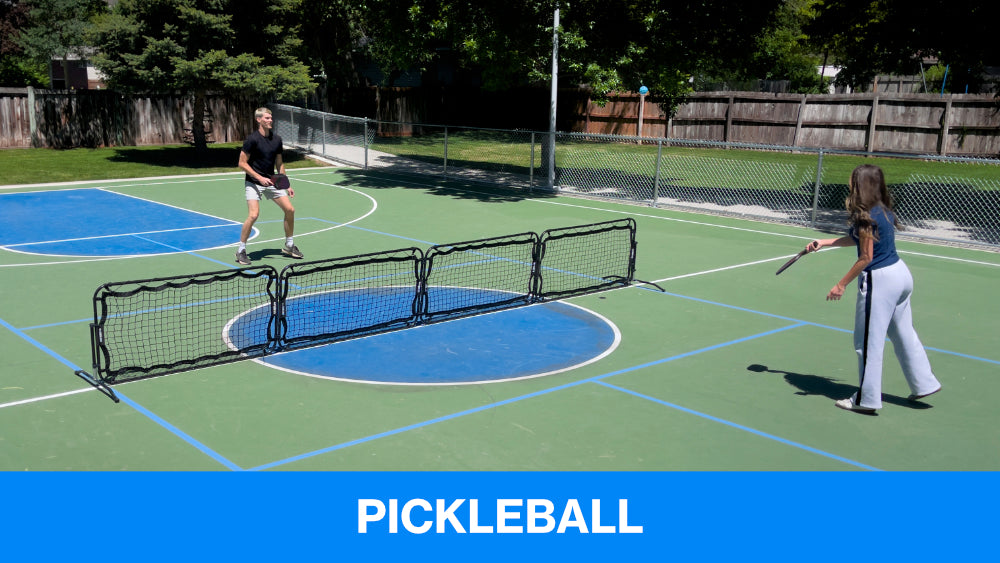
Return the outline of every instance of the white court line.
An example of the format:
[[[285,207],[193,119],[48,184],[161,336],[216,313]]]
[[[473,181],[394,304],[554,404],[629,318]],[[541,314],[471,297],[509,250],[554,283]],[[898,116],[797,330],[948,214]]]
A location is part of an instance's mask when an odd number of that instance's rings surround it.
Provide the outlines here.
[[[603,321],[613,332],[613,342],[599,354],[576,364],[549,371],[499,379],[481,379],[473,381],[421,383],[417,382],[384,381],[365,379],[355,379],[325,375],[290,368],[272,362],[273,358],[278,358],[282,355],[294,353],[299,350],[280,352],[262,357],[253,358],[249,360],[278,371],[320,379],[352,383],[376,385],[425,387],[481,385],[533,379],[574,370],[595,363],[613,353],[621,344],[622,336],[619,328],[611,320],[592,310],[564,300],[563,305],[577,308]],[[455,318],[428,324],[414,326],[405,330],[418,330],[434,326],[440,326],[486,315],[503,314],[511,309],[503,309],[488,312],[470,317]],[[384,336],[390,333],[376,333],[349,340],[330,343],[329,345],[360,341]],[[518,308],[523,309],[544,305],[547,303],[539,302]],[[230,322],[225,329],[227,333],[233,322]]]
[[[607,210],[602,208],[540,200],[529,200],[554,205],[559,205],[591,210],[597,210],[662,220],[741,231],[807,240],[816,240],[817,237],[811,237],[736,227],[675,218],[623,211]],[[995,263],[910,251],[901,250],[897,249],[897,253],[980,265],[996,267],[1000,267],[1000,263]],[[986,250],[970,249],[979,252],[991,252]],[[777,260],[783,257],[778,257],[767,261]],[[796,227],[806,229],[810,227]],[[733,267],[741,267],[741,264]],[[783,258],[790,258],[789,255]]]
[[[680,279],[698,276],[730,270],[782,260],[789,259],[796,254],[788,255],[765,259],[746,263],[729,266],[698,272],[686,274],[654,280],[650,283],[658,283],[672,281]]]
[[[925,257],[940,259],[972,264],[996,267],[1000,267],[1000,264],[996,263],[987,262],[967,259],[930,254],[911,251],[905,251],[897,249],[897,253]]]
[[[238,226],[241,224],[233,222],[225,225],[211,225],[149,231],[101,235],[65,239],[17,243],[0,246],[0,248],[5,248],[9,249],[14,247],[39,245],[96,240],[110,238],[141,236],[165,233],[170,233],[229,227]]]
[[[118,192],[110,188],[101,187],[96,189],[120,196],[134,199],[148,203],[171,208],[190,213],[194,213],[205,217],[209,217],[217,220],[224,221],[232,225],[242,225],[242,222],[201,212],[186,208],[130,194]],[[219,181],[217,180],[209,180],[212,181]],[[124,186],[116,186],[119,187],[126,187]]]
[[[806,237],[797,235],[739,227],[682,219],[647,214],[628,211],[609,210],[602,208],[573,204],[540,200],[528,200],[535,202],[553,205],[564,206],[590,210],[595,210],[613,213],[653,219],[690,224],[738,231],[808,240],[815,240],[815,237]]]
[[[658,283],[665,282],[708,274],[771,262],[788,259],[796,254],[791,254],[782,256],[713,269],[655,280],[651,283]],[[1000,267],[1000,264],[940,256],[912,252],[896,251],[899,253],[914,254],[915,255],[948,260],[952,260],[987,266]],[[826,252],[834,250],[838,250],[838,248],[827,248],[817,252]]]
[[[364,214],[349,221],[306,233],[297,233],[295,237],[303,237],[345,227],[362,220],[373,214],[378,208],[378,201],[373,197],[356,189],[343,186],[336,184],[305,179],[297,175],[293,177],[298,181],[330,187],[352,192],[365,198],[371,202],[371,209]],[[180,251],[167,253],[117,256],[48,262],[0,264],[0,268],[24,267],[75,264],[79,263],[144,258],[176,254],[183,254],[192,251]],[[250,240],[247,246],[263,244],[279,241],[284,241],[284,236],[266,240]],[[151,185],[157,185],[161,183],[153,183],[151,184],[135,184],[127,186],[115,186],[118,187],[131,187]],[[230,247],[237,244],[233,244],[205,249],[199,249],[199,251]],[[26,253],[12,249],[11,252],[34,255],[34,253]],[[117,194],[123,196],[144,199],[139,197],[126,194]],[[179,209],[198,213],[197,211],[176,207]],[[164,182],[161,184],[175,184],[181,182]],[[298,218],[298,221],[306,221],[310,218]],[[221,220],[229,220],[224,218],[214,217]],[[320,171],[309,175],[321,174]],[[111,190],[105,190],[114,193],[118,193]],[[89,240],[85,238],[77,240]],[[39,255],[43,256],[53,256],[51,255]],[[162,204],[173,207],[168,204]],[[209,217],[215,216],[205,215]]]
[[[185,180],[169,182],[147,182],[151,180],[168,180],[176,178],[195,178],[207,176],[245,174],[242,172],[236,173],[217,173],[201,175],[189,175],[136,178],[100,180],[90,180],[33,184],[1,185],[0,190],[8,190],[30,188],[53,188],[51,189],[33,189],[29,192],[16,192],[20,193],[40,193],[66,191],[80,189],[98,189],[108,187],[114,188],[153,185],[190,183],[198,180]],[[149,183],[125,184],[107,185],[107,183],[137,181],[137,180]],[[231,178],[210,178],[202,180],[206,182],[221,181],[231,181]],[[81,186],[75,188],[59,189],[60,186]]]
[[[816,240],[816,236],[805,236],[731,226],[670,217],[666,217],[630,211],[615,210],[597,207],[536,199],[526,199],[525,201],[536,203],[569,207],[639,217],[725,229],[805,240]],[[1000,263],[995,263],[931,254],[900,250],[896,249],[898,253],[987,266],[1000,267]],[[440,187],[430,184],[393,179],[386,182],[405,183],[425,187]],[[979,252],[990,252],[992,251],[973,248],[967,250]],[[456,188],[456,191],[466,191],[474,193],[486,193],[475,190],[460,190]],[[810,229],[810,227],[793,225],[788,225],[795,228]],[[698,214],[694,211],[677,211],[683,213]],[[732,218],[737,220],[752,221],[751,219]],[[919,242],[911,241],[915,244],[929,244]],[[562,197],[573,197],[560,194],[556,194]],[[622,203],[617,203],[621,205],[629,205]]]
[[[23,400],[0,404],[0,409],[10,407],[48,400],[95,390],[97,389],[93,387],[88,387],[71,391],[27,399]]]
[[[230,181],[230,176],[246,175],[242,170],[236,172],[219,172],[200,174],[149,177],[96,180],[84,180],[35,184],[0,185],[0,190],[8,190],[28,188],[42,188],[46,187],[57,188],[61,186],[82,186],[74,189],[92,189],[96,187],[130,187],[188,183],[203,181]],[[328,167],[311,167],[307,168],[294,168],[295,176],[306,174],[299,174],[299,171],[310,171],[308,175],[335,172]],[[113,186],[101,186],[103,184],[120,182],[142,182],[131,184],[117,184]],[[41,190],[33,189],[31,193],[50,191],[65,191],[59,189]],[[172,180],[189,178],[192,180],[149,182],[153,180]],[[223,178],[205,179],[212,176],[227,176]]]
[[[534,199],[528,199],[525,201],[619,214],[711,227],[804,240],[815,240],[815,236],[805,236],[731,226],[648,214],[629,211],[612,210],[604,208]],[[141,183],[117,185],[113,187],[135,187],[196,182],[201,177],[215,175],[225,175],[230,176],[242,174],[242,171],[232,173],[219,173],[203,175],[177,176],[167,176],[141,179]],[[1000,267],[1000,264],[988,262],[931,254],[897,250],[898,253],[986,266]],[[35,263],[23,264],[0,265],[0,267],[27,266],[97,261],[131,258],[143,256],[128,256],[46,263],[40,264]],[[384,179],[386,182],[436,188],[440,186],[419,182],[409,181],[401,179]],[[305,174],[296,174],[295,177],[306,175],[320,175],[332,173],[327,167],[300,169],[312,171]],[[351,188],[320,182],[309,182],[344,189],[355,192],[374,201],[371,197]],[[148,182],[148,180],[169,179],[174,178],[193,178],[191,180],[168,182]],[[98,182],[92,181],[45,184],[50,185],[94,184]],[[31,185],[0,186],[0,190],[15,187],[31,187]],[[455,188],[456,191],[464,191],[474,193],[486,193],[475,190]],[[219,178],[201,181],[228,181],[232,178]],[[283,239],[277,238],[272,240],[262,241],[255,241],[254,243],[274,242]],[[809,227],[791,225],[796,228],[809,229]],[[991,252],[987,250],[968,249],[979,252]],[[562,197],[571,197],[560,194],[556,194]],[[685,213],[695,213],[690,210]]]

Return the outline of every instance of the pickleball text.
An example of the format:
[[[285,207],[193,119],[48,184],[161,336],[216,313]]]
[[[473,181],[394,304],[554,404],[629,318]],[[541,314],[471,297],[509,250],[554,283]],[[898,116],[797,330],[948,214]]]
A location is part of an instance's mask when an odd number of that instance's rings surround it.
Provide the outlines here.
[[[357,506],[358,533],[378,532],[396,534],[402,531],[414,534],[436,533],[507,534],[585,533],[604,534],[643,534],[643,526],[628,522],[628,499],[618,499],[617,512],[610,510],[614,505],[602,507],[601,499],[589,499],[589,511],[585,511],[577,499],[556,502],[546,499],[502,499],[481,503],[479,499],[430,500],[417,498],[408,500],[390,499],[386,502],[379,499],[359,499]]]

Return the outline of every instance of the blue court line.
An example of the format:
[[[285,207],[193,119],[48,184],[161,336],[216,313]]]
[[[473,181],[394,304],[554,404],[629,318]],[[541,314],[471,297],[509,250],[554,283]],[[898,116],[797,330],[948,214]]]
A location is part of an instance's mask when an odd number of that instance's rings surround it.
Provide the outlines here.
[[[131,235],[135,238],[157,245],[186,254],[207,260],[219,264],[223,265],[229,268],[234,268],[233,264],[228,262],[223,262],[197,253],[196,251],[186,250],[170,245],[143,237],[138,235]],[[238,263],[235,267],[239,267]]]
[[[60,362],[75,371],[81,368],[64,358],[41,343],[24,333],[22,330],[18,329],[1,318],[0,319],[0,325],[6,328],[14,334]]]
[[[708,300],[674,293],[661,291],[653,287],[636,285],[632,287],[643,290],[650,291],[684,299],[722,307],[791,322],[802,323],[821,328],[852,334],[854,330],[816,323],[751,309]],[[435,243],[351,225],[346,226],[350,228],[367,232],[433,246],[438,243]],[[926,349],[941,353],[978,361],[1000,365],[1000,361],[925,346]],[[316,218],[311,218],[318,221],[338,225],[343,224]]]
[[[657,291],[652,288],[640,287],[639,288],[689,300],[792,322],[796,324],[783,328],[640,365],[523,396],[514,398],[379,434],[257,467],[250,470],[266,469],[343,448],[455,418],[540,395],[590,382],[602,383],[603,379],[671,361],[782,331],[809,325],[848,333],[852,331],[726,304],[674,293]],[[238,466],[126,397],[119,395],[128,404],[146,416],[232,470],[242,470]],[[77,367],[32,338],[0,319],[0,323],[41,350],[68,366],[75,371]],[[381,235],[433,245],[433,243],[349,225],[352,228]],[[154,241],[149,241],[160,245],[230,267],[234,266],[198,254],[192,251],[186,251]],[[937,349],[927,349],[971,359],[978,359],[992,363],[1000,363],[995,361]],[[315,218],[307,218],[331,224],[342,224]],[[690,411],[699,416],[709,416]],[[863,465],[855,463],[859,468]]]
[[[431,246],[438,244],[436,243],[422,240],[384,232],[374,230],[356,226],[352,224],[347,225],[347,227],[353,229],[366,232],[409,241]],[[342,223],[326,220],[318,218],[309,218],[325,223],[335,225],[345,225]]]
[[[782,320],[793,322],[798,322],[815,326],[837,330],[843,330],[836,327],[832,327],[792,318],[724,303],[717,302],[695,297],[663,291],[654,287],[637,285],[636,288],[642,290],[702,303],[726,308]]]
[[[487,410],[589,383],[602,383],[604,379],[658,365],[736,344],[806,326],[809,323],[798,323],[791,325],[715,345],[592,377],[466,410],[406,426],[279,460],[248,469],[249,472],[269,469],[387,437],[430,426],[442,422],[452,420]],[[844,461],[858,467],[868,468],[868,466],[759,431],[724,421],[704,414],[667,404],[695,415],[718,421],[754,434],[831,458]]]
[[[182,310],[191,307],[197,307],[203,305],[208,305],[232,302],[253,298],[259,298],[269,295],[265,293],[256,293],[254,294],[248,294],[237,297],[205,300],[184,305],[165,306],[156,308],[137,310],[127,312],[108,316],[107,318],[115,319],[124,318],[159,312],[167,311]],[[78,320],[64,321],[22,328],[24,331],[76,324],[89,323],[94,323],[93,319],[76,319]]]
[[[926,347],[925,345],[925,349],[928,350],[945,354],[952,355],[958,357],[1000,365],[1000,361],[979,357],[960,353],[941,349],[932,347]]]
[[[870,466],[839,456],[799,443],[792,441],[723,419],[680,406],[675,404],[602,381],[596,381],[600,385],[638,397],[649,401],[716,422],[794,447],[864,469],[874,471],[881,471],[880,469]]]
[[[242,471],[242,468],[237,465],[189,435],[178,428],[116,390],[115,391],[116,396],[124,402],[132,407],[137,411],[194,447],[207,455],[232,471]]]
[[[241,468],[227,459],[153,413],[127,397],[116,390],[115,393],[121,400],[183,440],[214,459],[231,470],[241,470]],[[46,354],[68,367],[75,372],[81,368],[13,326],[1,318],[0,325],[8,329],[14,334],[28,342]]]
[[[689,296],[662,291],[651,287],[639,286],[633,286],[639,289],[644,290],[692,301],[773,318],[793,322],[797,322],[820,328],[841,332],[849,334],[853,334],[853,330],[836,327],[792,318],[727,304]],[[1000,365],[1000,361],[933,347],[924,346],[926,350],[982,362]],[[885,341],[889,342],[888,337]]]

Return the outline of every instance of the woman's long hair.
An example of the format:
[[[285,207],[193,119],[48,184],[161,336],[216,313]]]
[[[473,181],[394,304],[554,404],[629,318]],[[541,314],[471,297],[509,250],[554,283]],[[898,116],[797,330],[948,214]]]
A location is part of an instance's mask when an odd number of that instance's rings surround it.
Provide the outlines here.
[[[877,229],[873,229],[875,222],[871,219],[870,211],[879,204],[893,212],[893,202],[885,181],[882,169],[876,165],[866,164],[856,167],[852,172],[849,183],[849,194],[844,203],[849,214],[849,222],[855,229],[857,234],[871,236],[878,240]],[[892,215],[894,226],[900,228],[894,212]]]

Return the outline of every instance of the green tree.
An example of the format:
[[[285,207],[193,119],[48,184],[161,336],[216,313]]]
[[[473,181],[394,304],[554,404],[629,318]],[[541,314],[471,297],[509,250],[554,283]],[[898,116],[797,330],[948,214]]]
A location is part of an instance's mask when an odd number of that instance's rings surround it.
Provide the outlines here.
[[[650,97],[672,113],[679,103],[692,89],[692,79],[697,75],[719,74],[727,69],[747,66],[755,50],[756,38],[771,20],[772,14],[781,4],[781,0],[762,0],[758,2],[734,2],[722,0],[707,0],[683,2],[650,0],[646,2],[603,3],[598,0],[591,0],[600,14],[588,28],[589,43],[594,44],[610,25],[613,32],[631,39],[624,46],[615,48],[613,42],[602,63],[603,67],[616,71],[626,84],[634,90],[637,82],[645,82],[650,89]]]
[[[295,12],[298,18],[295,24],[300,31],[303,42],[304,59],[310,59],[314,68],[321,69],[323,74],[333,86],[354,87],[363,85],[353,54],[365,45],[364,21],[365,5],[354,0],[300,0],[299,5]]]
[[[103,0],[24,0],[23,5],[27,8],[29,17],[29,26],[21,30],[18,40],[26,55],[38,64],[48,65],[51,60],[57,58],[62,60],[64,83],[68,89],[69,81],[69,58],[72,56],[78,59],[89,58],[86,37],[92,26],[91,20],[96,15],[106,11],[107,5]]]
[[[951,68],[950,81],[975,92],[983,88],[983,72],[986,66],[1000,64],[993,34],[996,23],[1000,18],[1000,3],[977,0],[929,0],[917,3],[900,0],[825,0],[818,8],[818,15],[805,29],[815,43],[835,56],[842,69],[837,77],[837,82],[860,88],[869,85],[877,74],[886,73],[915,74],[919,71],[919,62],[926,58],[936,58]]]
[[[47,66],[34,61],[26,55],[24,49],[19,41],[21,31],[29,26],[27,7],[13,0],[0,0],[0,86],[8,86],[12,87],[31,86],[39,87],[48,83]]]
[[[284,22],[293,21],[300,2],[293,0],[121,0],[110,14],[98,20],[93,37],[97,53],[94,57],[95,66],[104,74],[109,87],[128,92],[184,92],[193,96],[193,133],[195,145],[200,151],[206,148],[204,129],[205,100],[209,91],[262,98],[299,99],[316,89],[308,68],[299,58],[302,47],[296,27],[285,27]]]
[[[614,91],[633,91],[643,84],[650,88],[650,97],[670,112],[691,89],[691,77],[700,73],[709,73],[745,63],[753,52],[754,41],[782,0],[763,0],[755,4],[725,0],[585,0],[562,2],[547,0],[511,0],[504,2],[473,3],[444,0],[369,0],[360,28],[367,39],[367,51],[389,78],[409,68],[428,68],[446,50],[457,53],[459,62],[467,68],[477,68],[482,72],[484,89],[501,90],[527,82],[544,82],[551,79],[552,29],[554,8],[560,6],[559,55],[560,84],[587,84],[598,101]]]
[[[775,80],[788,80],[790,84],[790,91],[798,93],[818,93],[823,91],[823,83],[817,69],[821,66],[823,57],[817,54],[810,38],[803,29],[816,17],[816,6],[821,0],[784,0],[783,5],[775,12],[773,23],[757,39],[755,52],[746,71],[748,77]]]

